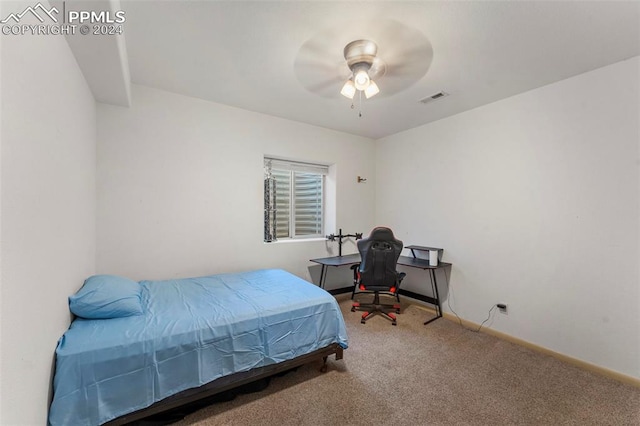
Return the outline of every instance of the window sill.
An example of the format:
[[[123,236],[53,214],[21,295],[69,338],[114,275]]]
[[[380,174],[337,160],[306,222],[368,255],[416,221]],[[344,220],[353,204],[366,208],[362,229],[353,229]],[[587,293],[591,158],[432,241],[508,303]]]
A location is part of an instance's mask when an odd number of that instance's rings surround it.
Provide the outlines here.
[[[269,244],[267,245],[278,244],[283,244],[298,243],[309,242],[328,241],[326,237],[319,237],[315,238],[308,238],[290,239],[286,239],[278,240],[270,242],[263,242],[263,244]]]

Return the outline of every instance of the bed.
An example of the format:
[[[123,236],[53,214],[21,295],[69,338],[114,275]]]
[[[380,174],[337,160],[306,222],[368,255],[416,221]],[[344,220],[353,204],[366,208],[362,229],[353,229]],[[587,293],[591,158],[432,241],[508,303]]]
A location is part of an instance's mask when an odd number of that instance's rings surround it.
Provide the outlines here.
[[[89,278],[78,293],[70,298],[70,309],[78,316],[59,341],[56,351],[53,400],[49,411],[49,425],[67,425],[122,424],[282,371],[318,358],[326,360],[333,353],[339,360],[348,343],[344,321],[336,300],[324,290],[283,270],[269,269],[175,280],[133,282],[125,278],[101,275]],[[90,278],[98,283],[90,287]],[[110,300],[104,301],[106,289]]]

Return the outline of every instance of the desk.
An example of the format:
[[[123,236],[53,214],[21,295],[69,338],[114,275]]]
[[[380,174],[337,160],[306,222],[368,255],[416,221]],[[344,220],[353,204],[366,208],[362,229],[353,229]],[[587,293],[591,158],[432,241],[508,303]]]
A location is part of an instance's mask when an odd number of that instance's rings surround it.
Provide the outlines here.
[[[326,270],[327,266],[332,266],[336,267],[350,265],[359,264],[361,260],[360,254],[356,253],[356,254],[345,255],[314,259],[309,260],[312,262],[318,263],[322,265],[319,286],[324,289],[324,285],[326,280]]]
[[[428,260],[414,257],[400,256],[397,263],[399,265],[423,269],[429,271],[430,281],[433,294],[433,297],[428,296],[401,289],[400,288],[399,293],[415,299],[423,301],[433,305],[436,307],[436,317],[430,319],[424,322],[425,325],[443,316],[441,304],[438,291],[436,270],[441,268],[450,267],[451,263],[439,262],[437,266],[431,266]]]
[[[425,325],[442,317],[442,311],[437,284],[436,270],[441,268],[450,267],[451,263],[439,262],[437,266],[431,266],[428,260],[415,257],[404,256],[400,256],[397,263],[398,265],[422,269],[429,271],[430,282],[433,294],[433,297],[427,296],[406,290],[400,289],[398,293],[409,297],[429,303],[436,307],[436,317],[424,322]],[[319,286],[324,289],[328,266],[337,267],[358,264],[362,261],[359,254],[349,254],[351,255],[336,256],[324,258],[312,259],[310,261],[322,265]]]

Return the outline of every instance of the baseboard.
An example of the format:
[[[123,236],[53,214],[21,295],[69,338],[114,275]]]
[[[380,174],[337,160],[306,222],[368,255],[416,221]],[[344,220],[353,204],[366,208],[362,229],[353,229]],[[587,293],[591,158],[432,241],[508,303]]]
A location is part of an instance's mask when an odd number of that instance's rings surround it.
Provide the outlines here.
[[[640,379],[633,377],[566,355],[501,332],[488,328],[481,328],[481,332],[497,337],[501,339],[553,357],[567,363],[578,367],[636,387],[640,387]],[[464,319],[459,318],[453,314],[448,312],[443,312],[443,318],[458,323],[462,323],[465,327],[473,329],[478,329],[481,325]],[[429,308],[418,304],[412,304],[419,308],[435,315],[435,310]]]

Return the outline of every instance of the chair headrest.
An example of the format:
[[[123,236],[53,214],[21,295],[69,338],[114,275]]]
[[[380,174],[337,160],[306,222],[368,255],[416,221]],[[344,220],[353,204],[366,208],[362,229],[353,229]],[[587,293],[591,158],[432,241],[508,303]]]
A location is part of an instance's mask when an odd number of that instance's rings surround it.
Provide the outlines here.
[[[375,227],[371,232],[368,239],[372,240],[385,241],[392,241],[396,240],[393,233],[391,229],[386,227]]]

